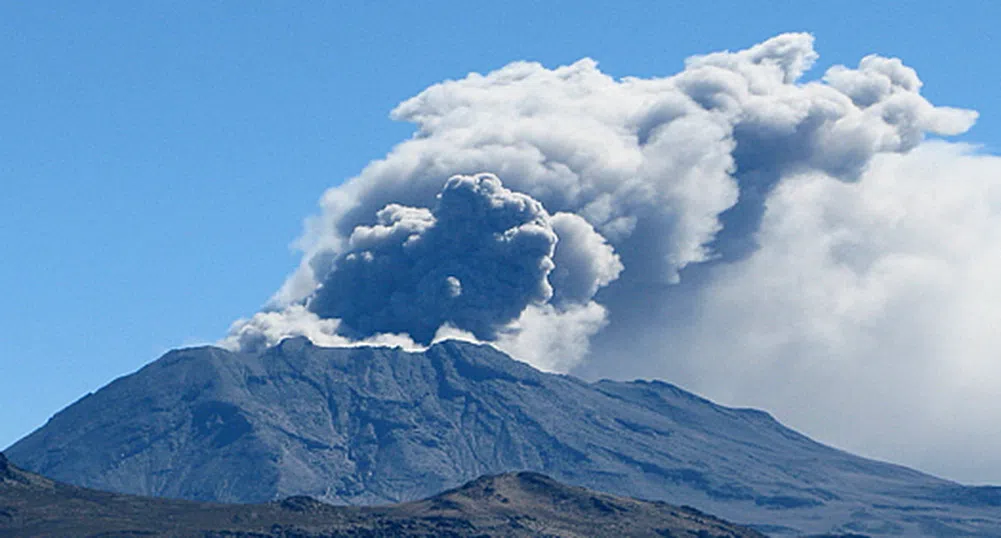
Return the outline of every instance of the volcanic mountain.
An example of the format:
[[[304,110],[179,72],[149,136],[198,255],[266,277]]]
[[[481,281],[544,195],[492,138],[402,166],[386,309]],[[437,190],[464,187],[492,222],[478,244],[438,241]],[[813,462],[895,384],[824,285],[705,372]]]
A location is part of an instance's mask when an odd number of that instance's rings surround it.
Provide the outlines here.
[[[178,350],[74,403],[6,452],[11,461],[24,468],[75,485],[118,492],[206,501],[261,503],[301,494],[334,504],[380,504],[420,499],[484,475],[526,470],[544,473],[562,482],[615,494],[688,505],[776,536],[831,532],[918,536],[1001,536],[1001,488],[967,487],[895,465],[865,459],[820,444],[784,426],[762,411],[722,407],[667,383],[601,381],[590,383],[568,376],[540,372],[490,347],[448,340],[418,353],[383,347],[323,348],[297,337],[257,353],[239,353],[211,347]]]

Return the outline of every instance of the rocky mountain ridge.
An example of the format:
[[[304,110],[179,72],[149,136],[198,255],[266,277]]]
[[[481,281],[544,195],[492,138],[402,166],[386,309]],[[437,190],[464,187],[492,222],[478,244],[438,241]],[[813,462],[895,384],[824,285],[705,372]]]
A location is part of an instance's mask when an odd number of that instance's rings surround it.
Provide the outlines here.
[[[629,537],[654,536],[736,538],[762,538],[760,534],[691,509],[618,497],[563,485],[541,474],[521,473],[483,477],[464,486],[421,501],[381,507],[335,507],[304,496],[258,505],[230,505],[161,499],[103,492],[57,483],[5,465],[5,459],[0,461],[9,480],[0,479],[0,535],[11,538],[46,536],[72,537],[119,536],[214,538],[267,538],[484,537],[590,537],[598,533]]]

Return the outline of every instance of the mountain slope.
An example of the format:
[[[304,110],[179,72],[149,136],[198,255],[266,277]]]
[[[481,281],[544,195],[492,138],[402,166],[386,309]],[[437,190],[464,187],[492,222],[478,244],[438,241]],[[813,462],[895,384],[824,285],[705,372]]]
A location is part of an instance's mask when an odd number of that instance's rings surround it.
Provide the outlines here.
[[[256,505],[221,505],[107,493],[57,483],[7,466],[0,454],[0,534],[6,537],[75,536],[220,537],[224,536],[320,538],[392,536],[396,537],[465,536],[532,537],[540,536],[588,537],[598,533],[628,537],[654,536],[740,538],[758,538],[762,535],[689,509],[602,494],[561,484],[540,474],[524,473],[484,477],[474,482],[423,501],[390,506],[366,508],[329,506],[308,497],[294,497],[273,503]]]
[[[207,347],[175,351],[70,406],[7,451],[11,460],[27,469],[76,485],[147,495],[231,502],[263,502],[303,493],[332,503],[374,504],[418,499],[482,475],[521,470],[544,472],[561,481],[611,493],[689,505],[773,533],[863,532],[874,535],[1001,536],[1000,495],[992,488],[968,488],[897,466],[864,459],[813,442],[759,411],[724,408],[663,382],[583,382],[571,377],[542,373],[487,346],[445,341],[420,354],[387,348],[323,348],[292,338],[259,354],[243,354]]]

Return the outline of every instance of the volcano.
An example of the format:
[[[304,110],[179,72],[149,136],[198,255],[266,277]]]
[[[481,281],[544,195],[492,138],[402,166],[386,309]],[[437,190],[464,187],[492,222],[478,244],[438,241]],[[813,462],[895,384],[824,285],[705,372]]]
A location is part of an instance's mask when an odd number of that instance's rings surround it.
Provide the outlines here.
[[[72,404],[5,452],[12,462],[24,469],[78,486],[130,494],[216,502],[263,503],[301,494],[331,504],[370,505],[419,500],[485,475],[522,471],[543,473],[565,483],[613,494],[690,506],[775,536],[834,532],[894,536],[1001,536],[1001,488],[968,487],[895,465],[862,458],[816,442],[782,425],[764,411],[723,407],[664,381],[583,381],[573,377],[541,372],[488,346],[455,341],[440,342],[419,353],[384,347],[325,348],[295,337],[256,353],[239,353],[209,346],[178,350]]]

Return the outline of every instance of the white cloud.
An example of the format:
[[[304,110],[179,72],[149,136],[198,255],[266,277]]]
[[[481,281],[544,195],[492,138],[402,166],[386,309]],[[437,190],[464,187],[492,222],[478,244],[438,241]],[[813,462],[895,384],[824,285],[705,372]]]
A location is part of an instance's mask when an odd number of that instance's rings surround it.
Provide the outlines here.
[[[1001,160],[958,144],[926,143],[907,155],[878,156],[858,183],[844,183],[816,173],[786,179],[772,194],[758,237],[760,249],[742,261],[715,267],[710,279],[694,290],[699,314],[662,335],[675,352],[649,371],[684,376],[687,384],[725,401],[768,408],[797,427],[840,446],[971,481],[1001,480],[1001,436],[996,427],[1001,417],[995,398],[1001,390],[1001,201]]]
[[[596,377],[664,377],[728,403],[763,406],[808,432],[839,445],[966,479],[1001,480],[1001,436],[991,433],[1001,416],[991,398],[1001,387],[998,363],[1001,286],[997,281],[1001,246],[999,160],[958,144],[923,142],[926,134],[953,135],[967,130],[977,118],[974,111],[935,106],[921,96],[919,75],[898,59],[868,55],[855,69],[836,65],[815,81],[802,80],[817,57],[808,34],[785,34],[745,50],[689,58],[683,71],[671,77],[612,79],[588,59],[554,69],[519,61],[494,72],[436,84],[398,106],[392,117],[416,124],[416,133],[343,184],[327,191],[300,244],[305,258],[264,312],[235,325],[227,345],[269,345],[287,334],[304,334],[322,344],[354,343],[340,318],[323,319],[304,307],[337,264],[367,237],[390,231],[376,216],[392,207],[408,224],[432,226],[435,201],[445,181],[456,174],[495,173],[512,192],[541,204],[557,237],[549,281],[554,295],[510,302],[496,333],[479,332],[493,344],[541,368]],[[441,272],[441,293],[460,298],[471,288],[463,277]],[[469,335],[444,315],[434,337]],[[378,338],[415,346],[409,334]]]

